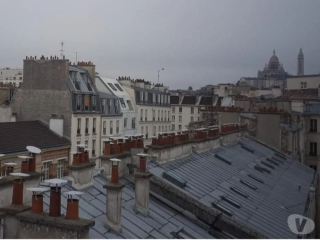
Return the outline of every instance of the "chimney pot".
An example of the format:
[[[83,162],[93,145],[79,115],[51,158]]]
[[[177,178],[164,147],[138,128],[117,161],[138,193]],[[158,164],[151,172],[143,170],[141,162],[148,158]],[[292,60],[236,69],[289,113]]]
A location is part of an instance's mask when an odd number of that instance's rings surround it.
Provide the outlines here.
[[[61,215],[61,186],[65,185],[67,182],[67,180],[59,179],[47,179],[49,180],[45,180],[44,182],[49,184],[50,188],[50,199],[49,216],[53,217],[57,217]]]
[[[66,219],[73,220],[78,220],[79,218],[79,200],[81,199],[77,199],[76,196],[79,196],[83,194],[83,192],[77,191],[68,191],[70,192],[66,192],[63,194],[67,195],[67,206]]]
[[[139,170],[140,172],[144,172],[145,173],[147,169],[146,167],[147,163],[146,157],[147,159],[148,154],[146,154],[140,153],[142,154],[138,154],[136,155],[140,157],[139,162]]]
[[[9,174],[15,177],[15,178],[13,182],[13,186],[12,203],[14,205],[22,205],[23,203],[23,179],[21,178],[29,176],[29,174],[21,173],[11,173]]]
[[[49,190],[49,188],[36,187],[34,188],[27,188],[27,191],[32,191],[32,213],[36,214],[40,214],[43,213],[43,194],[44,192]]]
[[[113,158],[109,160],[112,162],[112,168],[111,183],[116,184],[120,183],[119,182],[119,171],[118,169],[119,163],[121,160],[116,158]]]

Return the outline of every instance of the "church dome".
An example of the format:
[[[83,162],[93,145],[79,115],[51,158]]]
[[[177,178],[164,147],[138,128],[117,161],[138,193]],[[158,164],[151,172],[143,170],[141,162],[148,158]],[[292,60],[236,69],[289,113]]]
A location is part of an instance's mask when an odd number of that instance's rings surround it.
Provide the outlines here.
[[[278,57],[275,55],[275,51],[273,51],[273,55],[271,57],[269,61],[269,68],[274,69],[278,69],[278,68],[280,65]]]

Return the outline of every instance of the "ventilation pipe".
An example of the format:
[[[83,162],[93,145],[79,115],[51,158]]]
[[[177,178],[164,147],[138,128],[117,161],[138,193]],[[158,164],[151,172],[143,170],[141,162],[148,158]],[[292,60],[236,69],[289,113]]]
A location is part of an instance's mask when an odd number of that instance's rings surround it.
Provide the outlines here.
[[[67,180],[59,179],[49,179],[44,181],[46,183],[50,186],[50,199],[49,216],[54,217],[59,217],[61,214],[61,187],[65,185],[67,182]]]
[[[34,188],[28,188],[25,190],[33,192],[32,193],[32,210],[31,208],[32,213],[36,214],[40,214],[43,213],[43,201],[44,195],[43,197],[44,192],[51,190],[48,188],[40,187],[36,187]]]

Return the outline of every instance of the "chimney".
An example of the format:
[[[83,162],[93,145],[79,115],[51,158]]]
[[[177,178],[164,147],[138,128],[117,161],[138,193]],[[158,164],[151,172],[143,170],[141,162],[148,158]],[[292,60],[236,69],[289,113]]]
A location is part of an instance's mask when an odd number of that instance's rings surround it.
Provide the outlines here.
[[[36,154],[40,154],[41,152],[42,151],[38,148],[33,146],[27,146],[26,148],[29,152],[29,157],[30,155],[28,170],[30,172],[36,172]]]
[[[43,213],[43,193],[50,190],[49,188],[39,187],[35,187],[33,188],[28,188],[25,190],[33,192],[32,193],[32,205],[31,209],[32,213],[36,214],[40,214]]]
[[[54,217],[59,217],[61,214],[61,187],[67,183],[67,180],[59,179],[49,179],[44,181],[46,183],[50,186],[50,201],[49,212],[49,216]]]
[[[14,167],[16,164],[17,163],[10,162],[8,163],[4,163],[5,167],[5,176],[9,176],[11,172],[12,174],[14,171]]]
[[[22,159],[21,166],[21,173],[25,173],[29,172],[29,159],[33,157],[27,156],[18,156],[18,158]]]
[[[119,181],[118,172],[120,159],[113,158],[111,159],[110,159],[112,163],[112,174],[110,183],[108,183],[103,187],[107,189],[106,211],[106,223],[107,227],[117,232],[121,232],[122,227],[121,226],[121,221],[122,199],[122,188],[125,186],[119,183]]]
[[[66,192],[63,194],[67,195],[67,204],[66,219],[71,220],[78,220],[79,218],[79,204],[80,196],[85,193],[78,191],[68,191],[70,192]]]
[[[15,205],[23,205],[23,177],[31,176],[29,174],[23,173],[10,173],[11,176],[14,176],[13,189],[12,200],[12,204]]]
[[[149,198],[150,180],[151,174],[147,172],[147,158],[148,154],[144,154],[142,153],[136,155],[140,157],[139,162],[139,171],[134,174],[135,178],[135,204],[133,209],[136,213],[138,212],[146,216],[149,214]]]

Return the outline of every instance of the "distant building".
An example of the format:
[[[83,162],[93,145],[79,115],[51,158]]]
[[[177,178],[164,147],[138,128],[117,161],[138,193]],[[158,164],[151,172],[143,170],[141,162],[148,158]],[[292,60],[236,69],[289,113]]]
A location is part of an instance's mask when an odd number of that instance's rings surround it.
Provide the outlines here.
[[[11,84],[17,86],[17,87],[20,86],[23,81],[23,69],[17,69],[3,68],[5,69],[0,69],[0,83],[4,84],[4,86]]]
[[[300,47],[300,51],[298,55],[298,64],[297,71],[297,75],[304,75],[304,55],[301,48]]]

